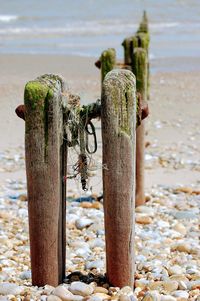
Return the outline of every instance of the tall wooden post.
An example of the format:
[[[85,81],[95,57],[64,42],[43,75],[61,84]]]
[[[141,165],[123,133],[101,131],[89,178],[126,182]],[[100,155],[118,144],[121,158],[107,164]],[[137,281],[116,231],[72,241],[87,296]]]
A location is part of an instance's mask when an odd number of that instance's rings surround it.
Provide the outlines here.
[[[137,126],[136,135],[136,207],[145,203],[144,182],[144,142],[145,128],[144,123],[144,119],[138,127]],[[136,77],[136,82],[137,92],[140,93],[141,97],[143,101],[146,101],[147,87],[147,59],[146,50],[142,48],[135,48],[135,49],[132,56],[132,70],[134,74]]]
[[[144,11],[142,20],[137,31],[138,43],[138,47],[141,47],[145,49],[147,53],[147,99],[150,99],[150,71],[149,54],[149,48],[150,38],[149,29],[148,18],[146,12],[147,11]]]
[[[108,72],[115,68],[116,64],[116,52],[114,48],[110,48],[102,52],[100,60],[101,62],[101,80],[103,83],[103,81],[105,77]]]
[[[101,112],[102,128],[103,156],[103,166],[108,167],[103,169],[103,188],[104,202],[105,222],[106,244],[106,264],[108,281],[114,286],[122,287],[126,285],[133,286],[134,278],[134,201],[135,171],[135,140],[136,118],[136,92],[135,77],[131,71],[120,69],[115,69],[107,74],[103,83],[102,92],[102,114]]]
[[[44,75],[26,84],[24,96],[25,108],[25,147],[28,199],[29,226],[30,238],[31,265],[33,285],[42,286],[46,284],[55,286],[63,281],[65,270],[65,207],[66,187],[63,181],[63,177],[66,171],[67,157],[67,148],[63,141],[63,107],[65,100],[63,94],[65,91],[65,84],[61,77],[53,75]]]

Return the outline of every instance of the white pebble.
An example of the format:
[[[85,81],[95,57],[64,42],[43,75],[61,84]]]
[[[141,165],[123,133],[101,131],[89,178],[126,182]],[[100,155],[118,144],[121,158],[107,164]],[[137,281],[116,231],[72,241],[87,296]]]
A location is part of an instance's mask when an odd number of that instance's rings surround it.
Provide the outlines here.
[[[185,300],[188,300],[189,294],[187,291],[179,290],[178,290],[174,292],[173,293],[172,295],[177,298],[181,298],[184,299],[185,297]]]
[[[1,283],[0,286],[0,295],[19,295],[24,289],[21,287],[13,283]]]
[[[95,269],[100,269],[104,267],[104,264],[102,260],[97,260],[95,261],[87,262],[85,266],[85,268],[91,270],[89,269],[97,268]]]
[[[75,223],[75,224],[77,228],[78,229],[82,230],[83,228],[88,227],[94,223],[93,220],[86,218],[79,218],[81,219],[77,219]]]
[[[69,287],[69,291],[76,295],[80,295],[84,297],[87,296],[91,295],[93,293],[94,289],[93,287],[84,283],[79,281],[75,281],[74,283],[73,281]]]

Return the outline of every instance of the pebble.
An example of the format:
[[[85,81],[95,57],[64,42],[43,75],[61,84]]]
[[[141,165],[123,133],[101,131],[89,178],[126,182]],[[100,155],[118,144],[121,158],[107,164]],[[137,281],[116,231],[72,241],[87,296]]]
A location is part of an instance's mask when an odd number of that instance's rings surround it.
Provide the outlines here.
[[[103,301],[103,299],[101,297],[92,295],[89,297],[90,298],[86,300],[88,301]]]
[[[151,224],[153,222],[152,218],[146,215],[142,214],[136,214],[136,219],[135,217],[136,223],[143,224],[147,225],[145,224]]]
[[[172,246],[172,251],[176,251],[188,253],[190,254],[191,252],[191,247],[189,243],[184,242],[180,242]]]
[[[189,293],[185,291],[181,290],[178,290],[174,292],[173,293],[172,295],[177,298],[181,298],[182,300],[183,301],[184,301],[184,299],[187,301],[189,296]]]
[[[61,285],[57,287],[56,287],[54,291],[53,290],[52,295],[54,295],[58,297],[63,301],[82,301],[83,299],[83,297],[81,296],[76,296],[65,288],[65,287]]]
[[[143,301],[160,301],[161,299],[161,298],[160,294],[156,291],[150,291],[152,292],[147,292],[142,300]]]
[[[111,296],[107,294],[103,293],[94,293],[92,296],[98,297],[102,299],[103,300],[110,300],[111,298]]]
[[[192,290],[199,289],[200,289],[200,278],[199,280],[193,281],[190,282],[188,286],[190,287],[188,288]]]
[[[47,297],[47,301],[62,301],[62,299],[55,295],[50,295]]]
[[[129,286],[124,286],[122,289],[121,287],[120,294],[127,295],[133,295],[133,291],[131,287]]]
[[[94,293],[101,293],[108,294],[108,290],[106,288],[97,286],[94,288]]]
[[[22,272],[20,276],[21,279],[24,280],[31,279],[31,270],[27,270],[29,271]]]
[[[183,270],[181,266],[177,265],[175,265],[170,267],[169,266],[168,271],[169,275],[182,275],[183,274]]]
[[[176,301],[176,298],[170,295],[162,295],[160,301]]]
[[[88,261],[85,265],[85,268],[89,270],[94,269],[100,269],[104,267],[104,262],[101,260],[97,260],[89,262]]]
[[[187,231],[186,227],[182,224],[180,223],[176,223],[173,228],[174,230],[180,233],[184,236],[186,235]]]
[[[126,295],[122,294],[119,296],[119,301],[136,301],[136,298],[132,295],[128,296],[130,295]]]
[[[4,282],[5,283],[0,283],[0,295],[19,295],[24,290],[23,287],[21,287],[16,284],[12,283],[8,283]]]
[[[77,219],[75,222],[75,226],[76,224],[77,229],[81,230],[85,228],[86,227],[88,227],[94,223],[93,220],[86,218],[79,218],[81,219]]]
[[[187,290],[187,286],[185,282],[183,281],[179,281],[178,285],[178,289],[181,290]]]
[[[76,295],[80,295],[84,297],[92,294],[94,290],[94,288],[93,287],[82,282],[76,281],[78,282],[73,282],[69,287],[69,291]]]
[[[150,207],[143,205],[136,207],[135,212],[142,213],[146,214],[152,217],[153,217],[153,216],[155,213],[154,209]]]

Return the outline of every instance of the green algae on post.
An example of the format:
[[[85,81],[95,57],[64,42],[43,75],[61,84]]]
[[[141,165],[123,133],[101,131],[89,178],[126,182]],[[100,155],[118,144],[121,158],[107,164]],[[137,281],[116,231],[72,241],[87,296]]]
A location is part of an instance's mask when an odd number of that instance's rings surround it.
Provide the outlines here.
[[[101,62],[101,77],[102,83],[105,77],[108,72],[115,68],[116,64],[116,52],[114,48],[110,48],[102,52],[100,60]]]
[[[136,118],[136,94],[135,77],[131,71],[122,69],[115,69],[108,73],[103,81],[102,92],[102,114],[101,112],[102,128],[103,162],[107,168],[103,170],[103,187],[104,203],[105,223],[106,245],[106,273],[109,283],[118,287],[128,286],[133,287],[134,279],[134,199],[135,165],[135,140]]]
[[[25,136],[25,150],[27,179],[28,201],[30,244],[32,279],[32,285],[43,286],[47,283],[51,285],[56,286],[63,281],[65,272],[65,251],[66,245],[65,232],[66,216],[65,212],[66,200],[66,183],[62,180],[66,175],[66,166],[67,162],[66,151],[66,143],[63,138],[64,136],[63,127],[63,111],[64,95],[66,94],[64,82],[61,77],[49,74],[42,76],[33,81],[28,82],[25,87],[24,97],[25,109],[25,125],[26,129]]]
[[[136,197],[135,195],[136,201],[136,206],[138,206],[144,204],[145,200],[144,187],[144,134],[145,130],[144,125],[144,121],[142,121],[140,125],[140,126],[137,127],[136,134],[136,193]],[[140,93],[140,96],[143,101],[146,101],[147,87],[147,57],[146,50],[142,48],[135,48],[134,53],[133,51],[132,66],[132,70],[136,77],[136,84],[137,92]]]

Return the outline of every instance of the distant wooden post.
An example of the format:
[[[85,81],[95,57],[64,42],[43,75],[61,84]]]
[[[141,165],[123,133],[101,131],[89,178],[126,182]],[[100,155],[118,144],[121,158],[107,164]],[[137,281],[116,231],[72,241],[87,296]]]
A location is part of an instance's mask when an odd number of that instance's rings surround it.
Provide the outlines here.
[[[145,49],[147,53],[147,99],[150,99],[150,71],[149,54],[149,47],[150,39],[148,19],[146,12],[147,11],[144,11],[142,20],[137,31],[138,45],[138,47],[141,47]]]
[[[115,68],[116,64],[116,52],[114,48],[110,48],[102,52],[100,60],[101,64],[101,80],[103,83],[103,81],[105,77],[108,72]]]
[[[30,242],[31,259],[32,281],[33,285],[42,286],[46,284],[56,286],[61,283],[65,275],[65,247],[66,243],[65,224],[65,215],[66,187],[63,178],[66,172],[67,156],[67,147],[63,140],[63,112],[62,108],[65,100],[63,94],[65,90],[65,85],[63,79],[58,76],[50,75],[44,75],[26,84],[24,96],[25,108],[25,144],[28,202]]]
[[[126,69],[131,70],[132,61],[132,57],[133,49],[137,47],[138,47],[138,40],[137,36],[130,36],[132,37],[125,38],[123,42],[122,41],[122,45],[124,48],[124,64],[126,65]]]
[[[135,77],[131,71],[120,69],[115,69],[107,74],[103,82],[102,95],[102,114],[101,112],[102,128],[103,158],[103,166],[107,166],[103,170],[103,188],[104,202],[105,222],[106,244],[106,261],[108,281],[114,286],[122,287],[126,285],[133,287],[134,279],[134,208],[135,206],[134,201],[135,197],[134,193],[135,179],[135,141],[136,119],[136,92]]]
[[[145,150],[144,143],[144,136],[145,134],[144,119],[138,127],[137,126],[136,135],[136,207],[145,203],[144,182],[144,148]],[[135,49],[132,55],[132,70],[134,74],[136,77],[136,82],[137,92],[140,93],[141,97],[143,101],[146,101],[147,87],[147,59],[146,50],[142,48],[135,48]]]

